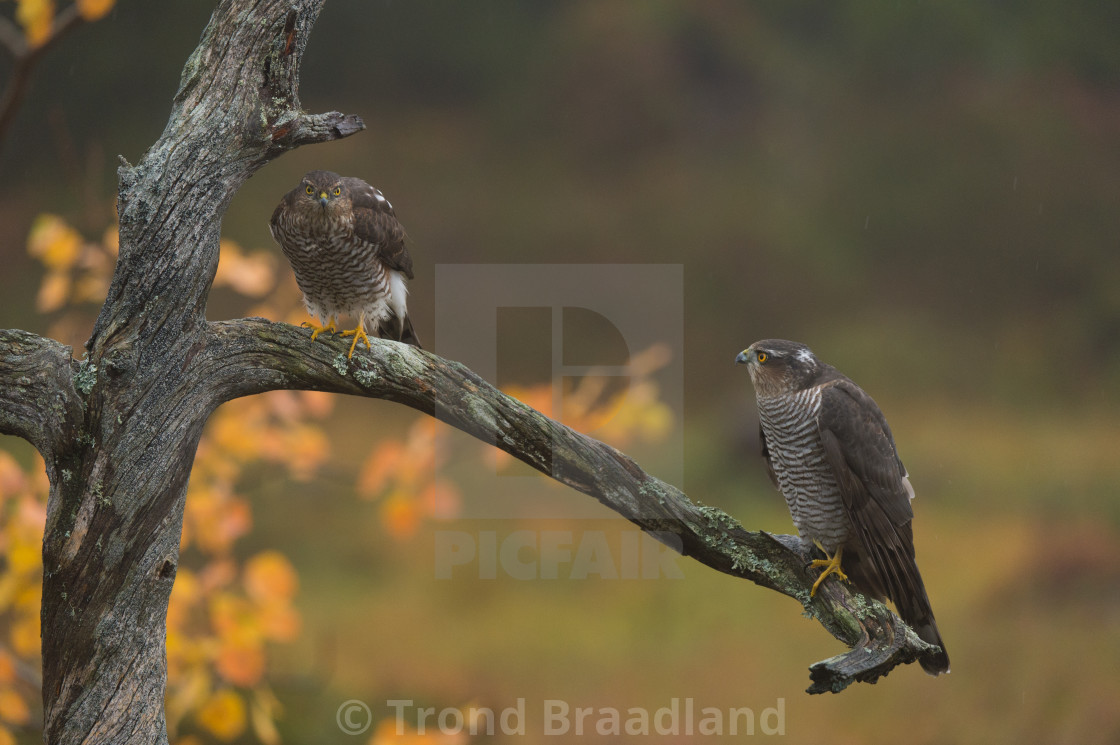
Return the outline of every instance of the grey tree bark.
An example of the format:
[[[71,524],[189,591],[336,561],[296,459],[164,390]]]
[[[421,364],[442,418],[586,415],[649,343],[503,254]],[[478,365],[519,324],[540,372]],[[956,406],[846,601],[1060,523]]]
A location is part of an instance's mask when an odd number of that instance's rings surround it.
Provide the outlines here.
[[[235,191],[262,165],[297,146],[343,138],[364,128],[361,119],[336,112],[314,115],[302,112],[298,96],[298,67],[323,0],[222,0],[186,65],[166,130],[138,164],[119,168],[120,254],[113,280],[82,361],[57,342],[18,330],[0,331],[0,432],[26,438],[42,453],[51,485],[43,551],[43,688],[46,743],[164,743],[165,618],[177,567],[186,485],[202,427],[215,408],[233,398],[276,389],[312,389],[387,399],[420,410],[498,447],[557,480],[595,498],[656,537],[708,566],[789,595],[852,651],[812,666],[810,692],[839,691],[854,681],[871,681],[930,650],[891,611],[832,581],[810,599],[811,575],[794,539],[746,530],[719,509],[696,505],[677,489],[650,476],[622,452],[575,432],[500,392],[463,366],[414,348],[374,339],[371,352],[346,360],[347,343],[334,339],[310,343],[306,331],[258,318],[208,323],[203,312],[217,265],[221,219]]]

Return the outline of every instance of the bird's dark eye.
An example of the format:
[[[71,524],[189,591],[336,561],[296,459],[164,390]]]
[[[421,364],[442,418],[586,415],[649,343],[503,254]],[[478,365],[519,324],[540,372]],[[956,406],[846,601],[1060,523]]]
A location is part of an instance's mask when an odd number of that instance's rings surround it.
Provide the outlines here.
[[[769,358],[769,356],[766,352],[760,351],[756,353],[756,358],[759,363],[762,364],[766,363]]]
[[[338,196],[342,193],[340,187],[336,186],[333,191],[334,196]]]
[[[310,195],[311,195],[315,192],[314,191],[313,187],[309,184],[305,186],[305,192]]]

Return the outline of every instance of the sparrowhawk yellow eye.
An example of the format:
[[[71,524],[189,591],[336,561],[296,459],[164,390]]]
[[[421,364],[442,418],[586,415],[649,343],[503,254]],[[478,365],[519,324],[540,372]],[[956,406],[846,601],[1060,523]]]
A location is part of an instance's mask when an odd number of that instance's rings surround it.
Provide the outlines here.
[[[314,193],[314,191],[313,187],[309,184],[305,187],[305,192],[310,195]]]
[[[334,196],[339,196],[341,193],[341,188],[337,186],[336,186],[333,191]]]
[[[765,363],[769,358],[768,353],[761,351],[756,353],[756,358],[759,363]]]

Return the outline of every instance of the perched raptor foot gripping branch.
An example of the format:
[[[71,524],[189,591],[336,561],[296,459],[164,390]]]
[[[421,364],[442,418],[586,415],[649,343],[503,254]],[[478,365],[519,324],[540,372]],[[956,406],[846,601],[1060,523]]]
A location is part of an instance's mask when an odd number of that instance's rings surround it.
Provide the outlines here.
[[[357,327],[342,332],[342,336],[355,336],[349,354],[351,358],[360,340],[369,345],[367,334],[420,346],[407,310],[407,279],[413,279],[412,259],[405,244],[406,235],[391,205],[380,191],[359,178],[343,177],[328,171],[313,171],[306,174],[299,185],[284,196],[270,220],[270,230],[294,270],[308,313],[323,325],[313,325],[312,341],[321,332],[336,332],[335,320],[347,315],[358,319]]]
[[[869,395],[830,365],[823,363],[803,344],[781,340],[764,340],[755,343],[739,354],[735,361],[747,365],[755,390],[760,419],[762,448],[772,481],[783,494],[806,550],[815,544],[829,558],[812,562],[814,567],[825,567],[812,591],[830,574],[849,578],[857,590],[873,598],[892,600],[902,618],[923,641],[940,647],[941,653],[921,658],[921,666],[933,676],[949,671],[949,662],[915,558],[911,502],[914,492],[883,414]]]

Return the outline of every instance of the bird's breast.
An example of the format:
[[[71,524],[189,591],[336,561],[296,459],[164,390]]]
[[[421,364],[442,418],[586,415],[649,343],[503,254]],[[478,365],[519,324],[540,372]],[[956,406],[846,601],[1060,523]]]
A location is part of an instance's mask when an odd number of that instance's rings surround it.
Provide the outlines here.
[[[822,391],[820,386],[787,394],[758,398],[760,421],[765,438],[771,465],[796,527],[803,538],[820,541],[831,550],[845,542],[848,535],[848,522],[837,480],[828,461],[820,438],[818,418],[820,412]]]

